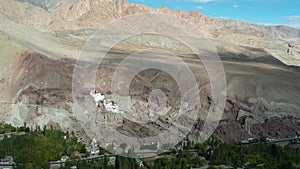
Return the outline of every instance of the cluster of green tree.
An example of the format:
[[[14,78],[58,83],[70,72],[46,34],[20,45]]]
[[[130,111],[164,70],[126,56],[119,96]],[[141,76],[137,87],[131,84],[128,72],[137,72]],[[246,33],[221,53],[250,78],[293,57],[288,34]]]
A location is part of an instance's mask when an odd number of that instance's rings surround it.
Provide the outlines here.
[[[300,168],[300,148],[288,146],[281,146],[266,143],[266,138],[262,138],[256,144],[222,143],[213,139],[203,143],[195,143],[187,141],[178,144],[180,148],[165,152],[154,158],[143,159],[143,168],[164,169],[188,169],[192,167],[196,168],[207,165],[212,166],[227,165],[235,168],[239,167],[248,168],[285,168],[287,169]],[[141,168],[135,158],[128,158],[135,157],[134,148],[129,148],[129,150],[125,155],[129,157],[116,156],[115,165],[109,164],[109,157],[91,161],[79,160],[77,154],[86,154],[85,145],[77,141],[74,133],[64,132],[59,130],[36,127],[35,130],[29,130],[25,123],[23,127],[15,128],[9,125],[1,125],[0,128],[5,133],[11,133],[0,141],[0,157],[3,158],[8,155],[12,155],[17,163],[17,168],[49,168],[49,162],[58,160],[63,156],[69,156],[71,160],[67,161],[63,169],[73,166],[82,169],[92,169],[97,168],[114,169],[134,169]],[[107,154],[109,153],[100,147],[100,154]],[[128,147],[124,142],[121,146],[124,151]],[[25,133],[16,133],[19,131],[25,131]],[[153,148],[152,145],[144,148]],[[163,145],[167,148],[171,145]]]
[[[193,167],[197,167],[207,165],[207,161],[203,158],[190,151],[194,149],[193,144],[194,143],[188,142],[179,150],[172,149],[171,152],[161,154],[159,158],[157,158],[153,161],[148,161],[144,164],[147,166],[151,166],[147,168],[160,169],[189,169]]]
[[[0,142],[0,157],[4,158],[9,155],[13,156],[18,168],[49,168],[49,162],[59,160],[63,156],[68,156],[72,159],[78,158],[75,152],[86,153],[85,145],[77,141],[77,139],[73,133],[65,133],[59,130],[51,129],[46,129],[46,127],[41,130],[38,126],[35,130],[22,135],[15,134],[17,135],[12,134],[10,137],[4,137]],[[27,128],[25,124],[23,128]]]
[[[156,158],[155,160],[146,162],[146,166],[151,166],[147,168],[162,169],[187,169],[193,167],[195,168],[207,165],[211,168],[219,168],[213,166],[227,165],[236,168],[240,167],[243,168],[275,168],[296,169],[300,169],[300,148],[296,147],[288,146],[281,146],[273,144],[268,144],[261,140],[261,142],[256,144],[252,144],[244,145],[237,143],[221,143],[215,140],[212,140],[207,142],[195,144],[191,142],[187,142],[180,150],[173,150],[169,153],[165,153],[160,156],[160,158]]]
[[[198,155],[204,155],[209,162],[214,165],[218,165],[222,164],[231,166],[235,167],[264,168],[286,168],[284,169],[293,168],[300,168],[300,148],[294,148],[287,146],[284,147],[273,144],[269,144],[263,143],[244,145],[231,143],[221,143],[210,147],[209,151],[203,149]]]
[[[105,157],[101,159],[87,161],[85,160],[79,160],[69,161],[65,163],[65,165],[60,169],[69,169],[73,166],[76,166],[77,168],[84,169],[138,169],[140,168],[135,158],[132,158],[120,156],[116,156],[115,158],[115,162],[114,164],[110,164],[109,161],[109,157]]]
[[[131,158],[119,156],[117,156],[116,159],[115,169],[138,169],[139,167],[137,163],[135,158]]]
[[[184,151],[180,150],[175,156],[176,157],[164,157],[155,159],[155,160],[152,164],[148,162],[145,164],[148,166],[152,166],[148,168],[159,169],[189,169],[193,167],[197,167],[206,165],[207,163],[208,162],[204,159],[194,155],[188,151]]]
[[[30,132],[30,128],[26,126],[26,123],[24,123],[24,126],[19,127],[15,127],[9,124],[3,123],[4,124],[0,124],[0,134],[8,134],[16,132]]]
[[[11,133],[12,132],[16,132],[17,130],[17,128],[9,124],[1,124],[0,127],[0,134]]]

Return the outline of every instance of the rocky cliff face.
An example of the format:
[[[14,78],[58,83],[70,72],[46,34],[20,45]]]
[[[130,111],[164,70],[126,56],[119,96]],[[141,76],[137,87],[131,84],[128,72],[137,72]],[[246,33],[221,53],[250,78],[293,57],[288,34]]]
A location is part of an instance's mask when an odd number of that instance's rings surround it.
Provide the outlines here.
[[[24,120],[27,124],[36,125],[53,125],[66,130],[75,129],[81,137],[85,135],[81,127],[74,116],[73,109],[76,105],[72,96],[72,77],[76,58],[90,36],[94,34],[97,30],[113,20],[134,14],[146,12],[158,12],[172,15],[187,22],[205,35],[215,47],[222,61],[225,70],[227,85],[226,107],[220,124],[214,135],[221,140],[232,140],[237,141],[243,138],[265,135],[278,138],[294,136],[299,127],[300,112],[299,93],[300,74],[299,69],[300,44],[299,40],[300,30],[283,26],[263,26],[237,21],[210,18],[196,11],[173,11],[163,7],[155,9],[142,5],[132,4],[124,0],[51,0],[47,1],[37,0],[6,0],[0,2],[0,69],[0,93],[2,114],[1,118],[7,122],[17,125],[23,125]],[[105,65],[97,75],[97,89],[108,97],[112,97],[111,84],[111,77],[115,71],[118,61],[130,53],[142,49],[152,48],[165,49],[179,54],[189,65],[197,68],[197,74],[202,101],[202,107],[198,112],[204,116],[199,119],[190,135],[196,137],[203,124],[208,110],[211,104],[210,82],[204,67],[190,54],[187,48],[179,43],[168,38],[150,34],[142,34],[118,44],[109,54],[105,61]],[[141,111],[147,108],[149,99],[147,96],[151,90],[160,87],[170,99],[167,104],[173,113],[166,114],[170,117],[176,117],[178,99],[178,95],[174,81],[162,72],[152,70],[148,72],[139,74],[132,83],[132,97],[130,101],[136,109]],[[119,132],[134,136],[149,136],[157,134],[161,129],[158,124],[150,124],[145,128],[118,114],[107,111],[103,107],[97,107],[87,92],[77,99],[85,98],[93,111],[101,113],[100,117],[113,123]],[[176,27],[180,27],[180,33],[189,32],[191,28],[174,19],[161,24],[158,29],[162,29]],[[118,37],[120,32],[133,32],[132,27],[127,27],[126,23],[121,23],[114,32],[110,32],[114,37]],[[133,21],[137,23],[145,23],[145,17]],[[169,123],[167,118],[160,118],[165,124]],[[90,64],[94,64],[92,60],[84,60]],[[158,18],[152,18],[149,22],[154,22]],[[150,75],[157,77],[152,79]],[[161,61],[167,63],[170,61]]]
[[[214,134],[219,139],[225,141],[237,141],[251,137],[267,136],[271,138],[282,138],[294,136],[299,129],[299,100],[298,87],[300,77],[299,69],[285,66],[278,61],[274,64],[272,60],[265,60],[263,64],[258,58],[250,61],[244,60],[242,55],[240,58],[223,62],[227,81],[227,90],[226,105],[222,119]],[[15,125],[21,125],[25,122],[29,125],[50,125],[67,130],[75,130],[84,140],[86,136],[77,121],[73,111],[76,105],[72,96],[72,78],[75,60],[71,59],[64,59],[54,60],[38,53],[26,52],[17,56],[2,77],[0,85],[1,89],[0,97],[7,102],[1,102],[2,112],[2,119]],[[167,105],[170,109],[162,110],[163,116],[159,117],[163,123],[170,125],[169,118],[175,118],[178,111],[180,95],[176,86],[176,82],[166,74],[157,70],[148,70],[140,74],[131,82],[130,93],[131,97],[130,102],[135,106],[128,109],[126,113],[136,110],[144,112],[149,108],[149,93],[154,89],[160,88],[168,97]],[[88,92],[75,99],[85,99],[85,105],[82,105],[82,112],[87,111],[98,112],[97,116],[90,117],[89,123],[100,123],[102,119],[114,126],[120,132],[129,136],[138,137],[153,136],[164,130],[161,125],[149,123],[146,128],[141,126],[131,119],[119,113],[108,111],[102,106],[96,106]],[[201,115],[190,134],[191,138],[197,139],[197,134],[201,129],[211,102],[211,95],[209,85],[209,80],[202,65],[198,65],[196,69],[200,70],[197,75],[199,82],[202,108],[198,110]],[[96,89],[108,98],[112,98],[111,79],[116,68],[113,64],[111,65],[104,65],[98,70],[96,82]],[[108,63],[114,63],[116,58],[107,58]],[[192,64],[194,59],[188,59]],[[124,73],[124,78],[130,75]],[[122,58],[124,54],[117,56]]]

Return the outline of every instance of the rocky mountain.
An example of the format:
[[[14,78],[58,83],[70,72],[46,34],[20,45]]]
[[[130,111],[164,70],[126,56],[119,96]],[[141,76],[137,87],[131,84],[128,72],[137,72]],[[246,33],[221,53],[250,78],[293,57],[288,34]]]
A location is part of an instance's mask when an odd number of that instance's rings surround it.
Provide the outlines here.
[[[18,14],[23,15],[23,17],[29,17],[25,15],[31,12],[31,13],[35,14],[36,11],[38,11],[36,7],[49,10],[42,13],[36,13],[39,14],[40,21],[48,18],[46,13],[50,13],[54,16],[44,25],[40,25],[44,29],[55,30],[64,29],[68,30],[73,29],[97,29],[111,20],[129,15],[146,12],[157,12],[171,14],[183,19],[201,29],[206,30],[205,34],[211,37],[227,34],[239,34],[253,36],[260,38],[267,38],[294,39],[300,37],[300,30],[284,26],[265,26],[252,24],[240,21],[227,20],[223,19],[216,19],[210,18],[197,11],[178,11],[180,10],[172,11],[165,7],[155,9],[142,5],[128,3],[126,0],[18,0],[23,3],[17,3],[12,0],[2,2],[4,6],[6,2],[7,9],[0,10],[7,13],[13,2],[15,8],[24,8],[27,2],[30,7],[28,7],[23,10],[18,11]],[[21,21],[16,18],[9,18],[15,22],[21,22],[26,23],[29,19]],[[36,26],[33,22],[29,24]],[[31,7],[29,4],[35,5]]]
[[[30,3],[41,8],[46,9],[44,10],[49,10],[57,6],[58,4],[59,6],[60,1],[58,0],[17,0],[23,3],[25,2]]]
[[[143,5],[133,4],[129,3],[125,0],[86,0],[42,1],[34,0],[23,3],[12,0],[1,1],[0,8],[2,25],[8,29],[13,29],[5,25],[12,22],[17,24],[26,25],[34,28],[40,31],[47,32],[66,30],[82,30],[84,29],[97,30],[113,20],[134,14],[149,12],[157,12],[174,16],[184,20],[198,29],[202,34],[208,38],[240,46],[248,46],[263,49],[286,64],[291,65],[299,65],[299,46],[300,30],[294,28],[283,26],[265,26],[248,23],[240,21],[236,21],[220,19],[214,19],[206,16],[197,11],[173,11],[164,7],[153,9]],[[46,10],[42,7],[36,5],[42,3],[52,4],[53,7]]]
[[[236,141],[250,137],[258,137],[264,135],[274,138],[282,138],[294,136],[300,125],[300,89],[299,85],[300,75],[299,69],[300,61],[300,29],[283,26],[264,26],[238,21],[210,18],[197,11],[172,11],[165,7],[155,9],[142,5],[129,3],[125,0],[2,0],[0,4],[0,93],[1,120],[17,125],[21,125],[25,122],[30,125],[51,125],[67,130],[75,130],[82,139],[87,139],[85,132],[74,114],[76,106],[83,107],[82,112],[89,110],[93,112],[99,112],[97,118],[111,122],[115,129],[124,134],[137,137],[151,136],[162,130],[163,125],[150,123],[147,127],[139,125],[127,117],[107,110],[104,103],[96,107],[89,93],[81,93],[80,97],[72,98],[74,90],[71,83],[82,84],[72,81],[74,70],[92,69],[95,64],[93,58],[86,57],[82,60],[76,60],[81,53],[93,54],[97,50],[93,48],[84,48],[87,43],[97,44],[104,48],[113,40],[121,37],[123,33],[141,33],[135,37],[124,40],[114,47],[103,61],[104,65],[98,71],[96,78],[96,89],[110,99],[114,97],[110,88],[112,84],[112,76],[121,60],[129,54],[143,49],[154,48],[168,50],[178,54],[189,66],[194,68],[199,85],[201,100],[200,118],[194,126],[190,136],[197,138],[212,102],[210,84],[214,81],[208,78],[208,74],[203,64],[198,63],[190,49],[173,39],[141,31],[140,25],[152,27],[151,23],[157,23],[157,30],[170,32],[178,36],[184,36],[188,33],[201,32],[215,48],[222,61],[226,77],[226,105],[221,122],[214,135],[222,141],[232,140]],[[175,119],[178,112],[179,95],[174,81],[163,72],[156,70],[151,70],[139,74],[133,79],[130,103],[134,105],[132,109],[143,111],[147,108],[149,100],[148,94],[154,89],[159,88],[169,97],[167,110],[162,110],[161,114],[167,114],[169,118],[164,117],[160,119],[164,124],[168,124]],[[135,14],[153,12],[165,14],[172,16],[170,20],[163,20],[158,17],[141,17],[129,22],[120,22],[112,29],[106,29],[111,38],[101,41],[96,40],[103,38],[105,34],[95,34],[98,30],[114,20]],[[74,101],[83,99],[89,105],[85,111],[86,106]],[[174,62],[158,59],[157,64],[168,64]],[[195,44],[194,38],[187,38],[187,42]],[[90,85],[82,85],[86,89],[90,89]],[[77,62],[82,62],[81,66],[75,66]],[[89,79],[93,75],[83,74]],[[146,57],[144,60],[157,61]],[[88,39],[93,35],[95,41]],[[130,78],[128,73],[122,76]],[[95,121],[95,125],[100,122]]]

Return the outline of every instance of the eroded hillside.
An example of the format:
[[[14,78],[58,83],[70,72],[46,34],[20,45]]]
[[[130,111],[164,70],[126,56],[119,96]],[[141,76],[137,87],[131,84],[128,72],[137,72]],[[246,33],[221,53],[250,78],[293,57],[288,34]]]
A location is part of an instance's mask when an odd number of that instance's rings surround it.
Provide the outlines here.
[[[210,107],[215,104],[212,100],[211,84],[218,82],[218,77],[209,78],[205,65],[200,62],[190,48],[174,38],[156,34],[150,29],[156,22],[157,29],[186,38],[188,43],[197,44],[195,40],[184,36],[188,33],[193,33],[194,29],[200,32],[205,40],[211,44],[220,57],[226,76],[226,93],[226,105],[222,119],[214,135],[221,140],[232,140],[237,141],[244,138],[264,136],[281,138],[294,136],[300,128],[299,119],[300,83],[299,60],[300,53],[299,42],[299,30],[287,27],[268,27],[236,21],[232,21],[209,18],[198,12],[174,11],[164,8],[152,9],[144,5],[131,4],[124,0],[91,0],[49,1],[48,5],[40,1],[29,0],[25,1],[5,0],[0,2],[0,82],[1,120],[19,126],[25,122],[31,126],[40,125],[51,125],[67,130],[75,130],[81,138],[88,142],[88,138],[74,111],[77,106],[82,107],[82,113],[91,112],[97,117],[94,121],[96,125],[105,120],[111,123],[116,130],[125,135],[136,137],[154,136],[163,130],[167,130],[177,123],[171,123],[177,118],[180,100],[179,88],[174,80],[166,72],[151,69],[140,73],[131,82],[129,103],[135,106],[119,111],[124,112],[145,112],[150,107],[149,103],[151,99],[159,108],[159,99],[148,97],[154,89],[160,89],[168,99],[164,109],[160,109],[158,114],[150,113],[140,119],[153,118],[159,122],[149,122],[144,126],[136,123],[133,116],[127,116],[108,106],[115,106],[124,104],[112,99],[115,92],[111,91],[112,77],[117,67],[126,56],[137,51],[152,48],[173,52],[186,63],[193,71],[198,83],[199,94],[201,98],[201,106],[196,109],[199,115],[189,136],[197,139]],[[74,81],[74,69],[80,65],[78,69],[87,70],[97,67],[95,89],[109,99],[96,105],[91,94],[91,85]],[[159,24],[161,18],[144,16],[129,23],[121,20],[114,28],[99,34],[99,28],[114,20],[133,14],[157,11],[174,17]],[[115,45],[107,54],[100,67],[94,62],[94,58],[84,57],[77,59],[82,53],[89,54],[101,53],[111,41],[121,38],[124,32],[130,34],[138,33],[133,37],[122,41]],[[74,98],[74,84],[80,84],[85,91],[78,98]],[[156,60],[151,56],[140,60],[157,61],[157,64],[176,64],[170,60]],[[82,74],[88,79],[92,79],[95,74]],[[75,100],[84,100],[85,105],[76,104]],[[145,25],[149,27],[149,32],[140,31]],[[122,74],[123,79],[129,78],[131,74]],[[190,119],[186,118],[182,122],[189,123]],[[112,35],[105,39],[101,39],[107,34]],[[89,42],[94,45],[86,47]],[[129,71],[127,67],[124,72]]]

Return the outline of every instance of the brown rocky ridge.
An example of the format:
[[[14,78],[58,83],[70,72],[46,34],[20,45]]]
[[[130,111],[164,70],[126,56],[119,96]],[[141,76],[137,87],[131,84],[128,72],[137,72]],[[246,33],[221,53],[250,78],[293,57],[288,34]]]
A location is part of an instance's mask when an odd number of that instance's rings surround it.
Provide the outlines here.
[[[72,93],[72,83],[80,83],[72,81],[75,64],[82,61],[88,66],[81,69],[88,69],[94,66],[93,60],[76,60],[89,38],[102,27],[114,20],[134,14],[149,12],[158,12],[171,15],[185,21],[203,34],[215,47],[222,61],[226,76],[226,107],[222,118],[214,136],[223,141],[237,141],[247,138],[265,135],[271,138],[282,138],[295,136],[300,127],[300,74],[299,70],[300,60],[300,30],[284,26],[264,26],[238,21],[210,18],[197,11],[173,11],[163,7],[155,9],[142,5],[128,3],[126,0],[52,0],[47,2],[38,0],[6,0],[0,2],[0,92],[1,120],[19,126],[25,122],[30,125],[51,125],[66,130],[75,130],[84,140],[88,139],[81,125],[79,125],[74,112],[75,105]],[[152,48],[167,49],[179,55],[193,69],[199,84],[201,100],[200,116],[189,136],[197,138],[211,102],[210,80],[204,66],[183,46],[166,38],[146,34],[142,34],[116,45],[114,49],[110,51],[99,68],[96,77],[96,89],[110,99],[112,95],[110,78],[121,60],[133,52],[141,49]],[[167,106],[171,107],[167,114],[158,119],[169,126],[168,116],[174,117],[178,110],[180,96],[177,89],[176,82],[164,72],[151,69],[137,75],[131,83],[131,101],[135,106],[135,110],[144,111],[150,98],[148,96],[152,90],[158,88],[162,90],[168,98]],[[142,137],[155,135],[165,128],[162,124],[150,124],[142,126],[119,114],[108,111],[103,106],[96,107],[88,92],[79,98],[85,98],[90,106],[92,111],[100,113],[99,117],[111,122],[118,131],[129,136]],[[120,24],[116,31],[130,31],[126,24]],[[191,31],[185,25],[172,25],[182,28],[180,32]],[[180,23],[177,21],[161,24],[169,28],[172,23]],[[142,18],[134,22],[141,23],[145,22]],[[117,37],[116,32],[109,32]],[[165,59],[159,62],[168,63]],[[154,22],[156,18],[148,23]]]

